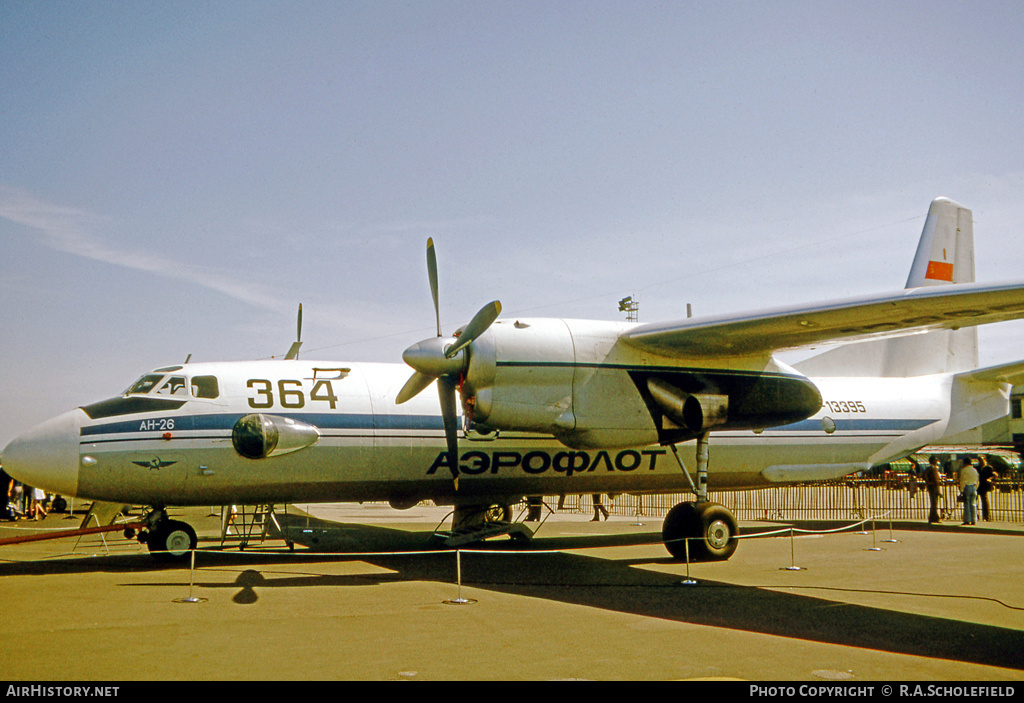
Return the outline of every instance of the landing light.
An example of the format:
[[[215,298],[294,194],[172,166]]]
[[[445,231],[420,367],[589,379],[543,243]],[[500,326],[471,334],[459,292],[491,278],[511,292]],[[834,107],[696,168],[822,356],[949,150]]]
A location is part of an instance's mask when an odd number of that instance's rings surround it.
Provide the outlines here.
[[[241,456],[251,459],[261,459],[291,453],[315,444],[318,440],[320,435],[316,427],[291,418],[260,414],[251,414],[243,417],[236,423],[232,431],[232,443],[235,449]]]

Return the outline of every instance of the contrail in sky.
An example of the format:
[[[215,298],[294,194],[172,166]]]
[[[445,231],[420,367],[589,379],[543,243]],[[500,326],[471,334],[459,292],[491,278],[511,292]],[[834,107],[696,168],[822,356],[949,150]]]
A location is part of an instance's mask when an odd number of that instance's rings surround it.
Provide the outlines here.
[[[275,312],[287,312],[293,304],[284,302],[269,290],[215,271],[174,261],[162,255],[156,256],[143,252],[134,252],[110,248],[88,231],[106,225],[109,220],[83,210],[50,203],[21,190],[0,185],[0,217],[28,228],[38,235],[44,245],[54,250],[113,265],[184,281],[213,290],[238,300]]]

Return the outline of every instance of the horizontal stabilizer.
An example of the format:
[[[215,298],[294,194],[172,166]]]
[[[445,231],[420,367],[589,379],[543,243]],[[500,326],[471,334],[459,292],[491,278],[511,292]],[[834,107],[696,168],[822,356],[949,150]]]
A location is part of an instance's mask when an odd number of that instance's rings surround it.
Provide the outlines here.
[[[1005,383],[1013,385],[1018,385],[1024,383],[1024,360],[967,371],[956,375],[956,379],[960,380]]]

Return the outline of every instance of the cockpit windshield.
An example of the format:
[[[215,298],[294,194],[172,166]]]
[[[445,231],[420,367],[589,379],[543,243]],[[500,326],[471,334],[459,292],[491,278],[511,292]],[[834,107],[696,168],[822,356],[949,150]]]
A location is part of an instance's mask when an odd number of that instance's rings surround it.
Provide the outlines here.
[[[125,395],[142,394],[147,394],[152,390],[163,377],[162,375],[150,375],[143,376],[130,387],[125,393]]]
[[[172,398],[189,398],[191,389],[191,397],[213,399],[219,397],[219,386],[216,376],[197,376],[191,379],[191,384],[185,376],[175,375],[147,374],[138,379],[123,395],[151,395]]]

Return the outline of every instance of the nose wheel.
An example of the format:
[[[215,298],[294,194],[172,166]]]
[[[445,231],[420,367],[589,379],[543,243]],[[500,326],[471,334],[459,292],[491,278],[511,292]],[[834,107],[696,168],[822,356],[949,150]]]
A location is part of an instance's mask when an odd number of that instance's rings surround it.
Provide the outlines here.
[[[175,561],[185,559],[197,546],[197,535],[194,529],[187,523],[180,521],[167,519],[163,510],[155,513],[148,533],[140,534],[139,538],[146,543],[148,548],[155,558],[164,561]]]

